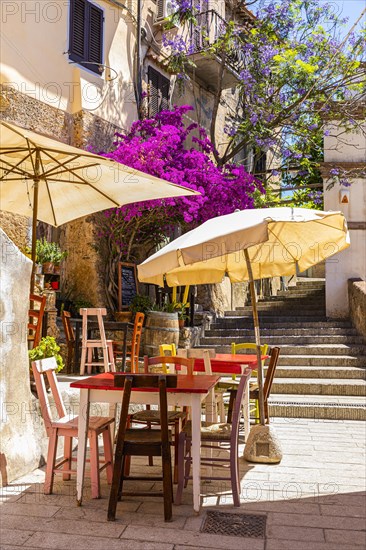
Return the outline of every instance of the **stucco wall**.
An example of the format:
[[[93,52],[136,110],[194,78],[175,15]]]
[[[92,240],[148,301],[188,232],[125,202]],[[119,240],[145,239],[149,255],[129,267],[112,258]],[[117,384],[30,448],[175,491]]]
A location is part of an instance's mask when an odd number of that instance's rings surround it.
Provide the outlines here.
[[[136,106],[133,92],[132,81],[135,41],[135,24],[130,14],[107,0],[99,0],[94,2],[104,10],[104,60],[105,70],[101,76],[72,62],[68,57],[69,41],[69,2],[40,2],[36,0],[29,0],[25,2],[1,2],[2,29],[0,46],[2,63],[0,78],[1,84],[10,85],[20,93],[59,110],[74,113],[84,109],[120,127],[128,127],[136,117]]]
[[[348,279],[355,278],[366,279],[366,193],[365,177],[350,178],[349,197],[349,204],[340,203],[340,194],[341,186],[328,174],[324,179],[324,204],[325,210],[342,211],[346,217],[350,230],[350,247],[326,261],[326,311],[328,317],[341,318],[349,317],[349,307],[347,283]],[[366,127],[363,124],[363,134],[360,130],[346,135],[335,123],[330,122],[326,127],[330,134],[324,138],[324,164],[341,162],[343,167],[347,167],[347,163],[365,163],[366,143],[365,137]],[[331,183],[335,183],[331,189],[326,189]],[[348,165],[352,168],[352,164]]]

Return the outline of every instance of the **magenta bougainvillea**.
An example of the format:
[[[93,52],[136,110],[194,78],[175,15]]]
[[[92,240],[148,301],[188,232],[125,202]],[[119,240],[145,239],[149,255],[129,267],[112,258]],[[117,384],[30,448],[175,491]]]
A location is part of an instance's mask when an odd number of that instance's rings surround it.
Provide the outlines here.
[[[110,305],[113,308],[113,297],[115,293],[114,274],[117,262],[122,260],[127,261],[140,262],[159,244],[172,235],[177,225],[184,231],[194,227],[213,217],[230,213],[237,209],[254,208],[255,197],[264,191],[260,183],[241,166],[232,164],[217,166],[213,157],[213,146],[207,136],[206,131],[195,124],[185,124],[184,115],[193,108],[187,105],[174,108],[172,111],[162,111],[156,117],[134,122],[128,135],[117,134],[114,150],[104,155],[128,166],[177,184],[199,191],[201,195],[173,199],[169,198],[130,204],[119,208],[107,210],[98,216],[97,226],[100,248],[104,256],[104,262],[107,267],[107,295],[112,297]]]
[[[157,200],[125,206],[121,209],[127,219],[140,215],[145,209],[164,207],[173,207],[179,210],[183,223],[197,225],[215,216],[230,213],[236,209],[254,208],[254,194],[260,187],[260,183],[241,166],[230,164],[221,167],[217,166],[212,157],[213,146],[208,138],[205,130],[194,123],[186,126],[182,117],[193,107],[185,105],[170,111],[161,111],[155,118],[134,122],[128,135],[117,134],[116,149],[106,156],[126,165],[177,184],[199,191],[202,195],[186,198]],[[190,141],[193,146],[187,146]]]

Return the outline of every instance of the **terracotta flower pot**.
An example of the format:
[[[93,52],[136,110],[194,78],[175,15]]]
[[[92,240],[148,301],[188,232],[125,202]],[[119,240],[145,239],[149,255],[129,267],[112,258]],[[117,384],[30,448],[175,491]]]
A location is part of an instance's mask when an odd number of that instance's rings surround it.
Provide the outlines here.
[[[43,273],[46,274],[53,274],[54,270],[54,264],[51,262],[47,262],[43,264]]]

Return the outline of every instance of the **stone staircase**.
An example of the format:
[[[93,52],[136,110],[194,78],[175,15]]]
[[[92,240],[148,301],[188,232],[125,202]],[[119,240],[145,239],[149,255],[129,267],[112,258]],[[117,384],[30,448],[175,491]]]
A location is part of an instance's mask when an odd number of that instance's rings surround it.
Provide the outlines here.
[[[348,320],[337,321],[325,318],[325,283],[323,279],[299,279],[297,285],[279,293],[276,297],[259,300],[258,307],[262,342],[272,346],[276,345],[282,348],[270,399],[270,411],[272,416],[303,418],[366,420],[366,343]],[[254,342],[254,334],[251,307],[247,306],[233,311],[227,311],[224,318],[218,319],[205,334],[200,343],[200,347],[214,347],[218,353],[229,353],[231,342]]]

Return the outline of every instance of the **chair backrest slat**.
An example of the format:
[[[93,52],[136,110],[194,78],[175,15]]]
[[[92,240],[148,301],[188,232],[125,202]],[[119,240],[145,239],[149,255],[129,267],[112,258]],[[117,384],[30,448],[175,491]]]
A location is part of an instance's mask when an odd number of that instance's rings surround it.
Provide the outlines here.
[[[194,367],[194,358],[190,359],[178,356],[169,357],[169,365],[174,365],[175,369],[178,373],[183,374],[182,369],[186,370],[184,374],[193,375]],[[144,369],[145,373],[149,372],[151,366],[156,366],[160,365],[162,372],[166,369],[167,358],[164,356],[152,357],[144,356]]]
[[[154,374],[133,374],[115,373],[114,378],[115,387],[124,387],[122,405],[116,445],[122,451],[125,435],[131,392],[132,388],[159,388],[159,401],[160,421],[162,436],[162,447],[168,449],[169,445],[168,413],[167,400],[167,388],[173,388],[177,386],[177,375]]]
[[[71,316],[70,312],[63,310],[61,315],[62,319],[63,326],[67,343],[71,342],[72,343],[76,342],[75,341],[75,334],[70,320]]]
[[[66,410],[63,403],[55,372],[57,368],[57,364],[54,356],[49,358],[35,361],[32,362],[32,368],[37,390],[38,397],[40,401],[41,411],[45,424],[47,433],[52,428],[52,424],[54,420],[52,416],[52,409],[46,387],[45,379],[48,380],[57,411],[58,418],[63,418],[66,414]]]
[[[138,365],[140,346],[144,319],[145,315],[141,312],[137,312],[135,316],[134,325],[131,343],[131,372],[138,373]]]
[[[212,375],[211,357],[215,357],[216,354],[215,351],[209,348],[205,349],[206,348],[187,348],[178,350],[178,355],[182,357],[192,358],[194,359],[199,358],[203,358],[205,370],[204,373],[207,375]],[[195,374],[200,374],[199,372],[195,372]]]
[[[244,351],[248,350],[251,351],[256,352],[257,346],[255,343],[232,343],[231,346],[231,352],[232,354],[236,354],[240,351]],[[262,355],[266,355],[268,350],[268,345],[266,344],[262,344],[261,347],[261,351]]]
[[[41,339],[42,333],[43,318],[46,304],[46,296],[39,296],[34,294],[30,294],[30,304],[34,304],[29,310],[28,331],[32,332],[31,339],[33,347],[37,347]],[[39,308],[34,308],[35,304],[39,304]]]

